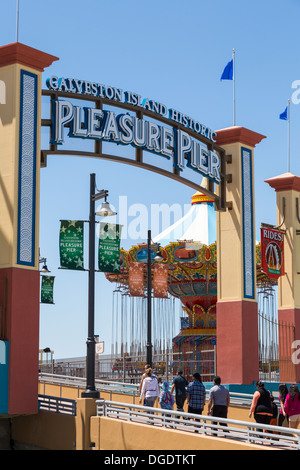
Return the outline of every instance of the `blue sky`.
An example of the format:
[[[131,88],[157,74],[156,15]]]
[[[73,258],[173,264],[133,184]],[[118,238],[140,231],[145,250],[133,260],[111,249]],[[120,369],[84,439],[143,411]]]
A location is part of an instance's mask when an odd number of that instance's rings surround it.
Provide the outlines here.
[[[43,88],[46,88],[46,79],[51,75],[80,78],[133,91],[177,109],[216,130],[232,126],[232,81],[219,81],[223,68],[231,58],[233,47],[236,51],[236,124],[267,136],[255,149],[256,235],[258,240],[261,222],[276,224],[275,192],[263,181],[287,171],[287,123],[279,119],[294,91],[292,85],[300,76],[299,22],[300,6],[298,0],[276,1],[255,1],[250,2],[213,0],[206,2],[199,0],[178,1],[102,0],[69,1],[63,0],[20,0],[19,42],[59,57],[43,74]],[[152,173],[116,163],[85,158],[49,156],[47,168],[41,170],[41,202],[40,243],[41,255],[47,258],[48,267],[55,276],[54,305],[41,305],[40,318],[40,346],[53,348],[55,358],[82,356],[86,352],[87,322],[87,272],[62,272],[59,268],[58,240],[60,219],[87,220],[89,208],[89,174],[95,171],[97,186],[109,190],[111,203],[117,206],[121,196],[126,199],[129,208],[138,203],[150,209],[151,204],[188,204],[194,191],[190,188]],[[111,332],[110,319],[112,288],[101,273],[97,273],[95,333],[109,345]],[[0,44],[5,45],[16,41],[16,0],[0,0]],[[299,147],[300,105],[291,102],[291,173],[300,174]],[[137,241],[128,239],[121,243],[126,249]],[[47,138],[43,135],[42,148],[48,146]]]

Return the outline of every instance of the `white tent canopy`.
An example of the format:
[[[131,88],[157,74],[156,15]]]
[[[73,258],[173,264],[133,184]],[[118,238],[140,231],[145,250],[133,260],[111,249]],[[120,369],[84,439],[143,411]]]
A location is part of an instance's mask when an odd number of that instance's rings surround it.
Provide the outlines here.
[[[166,245],[172,242],[183,241],[192,241],[207,245],[215,243],[216,239],[216,214],[214,209],[212,200],[198,191],[192,198],[191,208],[189,210],[182,218],[153,238],[153,241],[162,245]]]

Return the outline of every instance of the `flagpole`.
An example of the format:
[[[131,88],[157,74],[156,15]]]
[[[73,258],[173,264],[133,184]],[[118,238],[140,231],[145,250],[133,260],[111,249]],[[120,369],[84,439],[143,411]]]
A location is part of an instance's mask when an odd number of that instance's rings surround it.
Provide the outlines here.
[[[18,42],[19,32],[19,0],[17,0],[17,4],[16,21],[16,42]]]
[[[236,120],[235,103],[235,49],[233,49],[233,126],[237,125],[236,124]]]
[[[288,100],[287,116],[288,120],[288,172],[290,172],[290,100]]]

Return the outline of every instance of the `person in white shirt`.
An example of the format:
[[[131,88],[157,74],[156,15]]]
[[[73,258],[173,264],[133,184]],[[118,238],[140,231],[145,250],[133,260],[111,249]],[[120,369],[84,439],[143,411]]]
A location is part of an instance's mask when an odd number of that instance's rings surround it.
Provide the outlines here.
[[[146,372],[151,366],[147,364],[146,364],[144,368],[144,372],[141,379],[139,386],[139,396],[141,393],[141,391],[144,378],[148,377],[147,376]]]
[[[143,400],[143,396],[144,398],[144,406],[154,407],[155,403],[159,396],[159,389],[158,382],[155,376],[153,376],[152,370],[150,367],[146,372],[146,376],[143,380],[142,386],[139,403],[141,404]]]

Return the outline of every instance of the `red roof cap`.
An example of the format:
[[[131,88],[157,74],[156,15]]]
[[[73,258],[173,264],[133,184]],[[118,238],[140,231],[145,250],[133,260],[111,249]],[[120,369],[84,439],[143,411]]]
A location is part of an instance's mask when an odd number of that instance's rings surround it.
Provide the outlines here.
[[[256,144],[260,143],[262,139],[266,138],[266,136],[260,134],[240,126],[235,126],[215,131],[217,135],[216,140],[217,144],[221,146],[224,145],[239,142],[254,148]]]
[[[11,65],[9,64],[18,63],[33,68],[39,71],[43,71],[45,68],[50,66],[54,61],[59,60],[59,58],[30,47],[18,42],[6,45],[0,47],[0,66]]]
[[[264,181],[267,183],[273,188],[277,191],[295,190],[300,192],[300,177],[296,176],[293,174],[289,172],[266,180]]]

